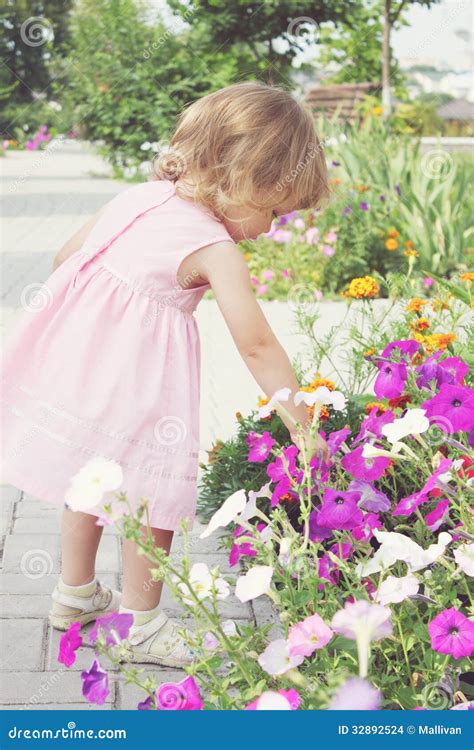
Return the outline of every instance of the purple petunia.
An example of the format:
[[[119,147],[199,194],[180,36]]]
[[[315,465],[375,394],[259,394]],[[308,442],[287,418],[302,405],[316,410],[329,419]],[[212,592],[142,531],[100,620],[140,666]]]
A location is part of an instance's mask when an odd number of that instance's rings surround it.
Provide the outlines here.
[[[434,509],[423,518],[428,528],[433,532],[437,531],[439,528],[445,521],[447,517],[449,509],[449,500],[443,499],[437,503]]]
[[[377,512],[385,512],[390,509],[391,503],[387,495],[381,491],[376,489],[371,483],[364,480],[354,479],[349,485],[348,489],[359,494],[358,506],[368,511]]]
[[[420,407],[426,410],[426,415],[430,420],[434,420],[439,427],[445,432],[451,434],[460,431],[469,431],[474,429],[474,389],[461,385],[452,385],[445,382],[441,387],[438,394],[431,399],[424,402]]]
[[[416,372],[418,375],[417,382],[418,388],[425,388],[438,389],[445,383],[453,384],[460,383],[465,376],[469,371],[469,367],[457,357],[451,357],[438,361],[443,352],[438,351],[426,359],[423,364],[416,368]]]
[[[394,413],[389,410],[379,413],[377,407],[374,406],[367,417],[362,422],[360,426],[360,430],[353,443],[354,444],[366,437],[376,437],[380,438],[383,436],[382,427],[390,423],[394,420]]]
[[[362,211],[366,212],[369,211],[369,206],[367,202],[363,201],[361,203],[360,201],[359,207]]]
[[[351,206],[347,206],[343,209],[342,214],[344,216],[345,216],[349,215],[352,211],[352,207]]]
[[[438,480],[441,475],[447,472],[452,465],[452,460],[448,459],[443,459],[436,470],[430,475],[421,489],[413,494],[401,499],[393,510],[392,516],[401,516],[399,515],[409,516],[422,504],[428,501],[428,493],[435,489],[439,489],[438,484]]]
[[[390,464],[390,459],[384,456],[369,458],[364,458],[362,454],[363,450],[363,445],[342,456],[341,464],[344,469],[355,478],[370,481],[378,480],[384,473],[387,468]]]
[[[95,659],[88,671],[82,671],[81,676],[83,683],[82,692],[87,701],[99,705],[104,704],[110,692],[108,685],[108,675],[106,671],[102,669],[98,659]]]
[[[333,432],[328,436],[327,443],[329,450],[330,456],[333,456],[339,449],[342,444],[351,433],[350,428],[343,428]]]
[[[76,660],[76,651],[80,648],[83,643],[82,637],[79,634],[81,626],[81,622],[74,622],[61,637],[59,645],[59,650],[58,661],[64,664],[68,668],[74,664]]]
[[[246,443],[251,448],[246,459],[250,462],[264,462],[270,453],[274,444],[274,441],[269,432],[265,431],[262,435],[258,435],[257,433],[253,432],[248,433],[246,437]]]
[[[417,353],[420,347],[420,343],[413,339],[394,340],[388,344],[381,353],[382,357],[386,358],[390,356],[396,350],[401,359],[407,361],[407,359]]]
[[[374,529],[381,529],[382,525],[377,514],[373,513],[365,513],[361,523],[352,530],[353,537],[357,540],[369,541],[374,535]]]
[[[407,378],[407,366],[403,363],[398,363],[385,362],[376,364],[379,372],[374,384],[374,391],[378,399],[384,398],[393,399],[401,395],[404,389]]]
[[[113,645],[128,637],[130,629],[133,624],[133,615],[129,613],[119,613],[113,612],[96,619],[95,623],[89,633],[89,639],[91,643],[95,643],[99,636],[99,629],[105,637],[105,645]]]
[[[462,613],[454,608],[450,608],[445,610],[435,617],[428,625],[432,648],[439,653],[451,655],[455,659],[459,659],[471,656],[474,651],[474,623],[470,620]]]
[[[323,494],[322,502],[318,518],[318,525],[335,530],[349,530],[361,524],[363,520],[363,515],[358,506],[359,497],[358,493],[345,491],[339,491],[326,487]]]

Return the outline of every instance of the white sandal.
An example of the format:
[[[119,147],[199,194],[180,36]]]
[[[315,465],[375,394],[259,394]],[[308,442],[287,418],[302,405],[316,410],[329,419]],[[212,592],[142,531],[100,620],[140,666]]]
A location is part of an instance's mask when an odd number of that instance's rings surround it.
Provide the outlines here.
[[[137,663],[149,663],[173,667],[183,667],[190,664],[196,659],[196,655],[183,638],[178,632],[179,629],[185,629],[183,624],[176,620],[169,618],[164,612],[160,612],[155,618],[143,625],[132,627],[132,632],[122,644],[128,647],[128,653],[122,660]]]
[[[121,599],[121,594],[100,581],[97,581],[95,592],[90,597],[82,597],[64,593],[56,585],[52,593],[53,605],[48,617],[50,625],[54,628],[63,631],[67,630],[73,622],[79,622],[83,625],[91,622],[103,615],[113,612],[118,612]]]

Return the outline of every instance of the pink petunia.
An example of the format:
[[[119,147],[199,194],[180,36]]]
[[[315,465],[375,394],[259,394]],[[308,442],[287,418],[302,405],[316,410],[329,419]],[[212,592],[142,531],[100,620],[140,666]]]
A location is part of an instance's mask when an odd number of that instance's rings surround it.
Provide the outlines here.
[[[248,433],[246,437],[246,443],[251,448],[246,459],[250,462],[264,462],[270,453],[274,444],[274,441],[269,432],[265,431],[262,435],[252,432]]]
[[[61,637],[59,645],[59,649],[58,662],[62,663],[68,668],[74,664],[76,660],[76,651],[83,645],[83,640],[79,633],[81,626],[81,622],[74,622],[69,628]]]
[[[345,470],[355,478],[369,481],[373,481],[379,479],[383,475],[390,464],[390,459],[384,456],[369,458],[362,457],[363,446],[360,446],[349,453],[343,456],[340,463]]]
[[[454,608],[450,608],[445,610],[435,617],[428,625],[432,648],[439,653],[451,655],[455,659],[460,659],[471,656],[474,651],[474,623],[459,611]]]
[[[311,656],[317,650],[327,645],[333,636],[333,631],[330,629],[319,615],[315,613],[302,621],[292,626],[289,630],[287,641],[288,641],[290,655],[296,655]]]

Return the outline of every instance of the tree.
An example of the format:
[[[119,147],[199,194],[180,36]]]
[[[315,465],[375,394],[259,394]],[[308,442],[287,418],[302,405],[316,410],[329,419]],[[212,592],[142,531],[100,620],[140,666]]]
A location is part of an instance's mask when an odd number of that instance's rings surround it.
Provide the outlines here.
[[[340,22],[346,18],[348,13],[356,8],[358,0],[319,0],[303,3],[298,0],[251,2],[247,0],[191,0],[184,2],[180,0],[168,0],[168,5],[183,18],[192,24],[193,29],[202,28],[212,48],[217,49],[225,47],[229,53],[237,49],[251,54],[253,73],[270,83],[286,79],[292,62],[297,54],[304,49],[304,41],[315,38],[321,24],[328,21]],[[287,44],[280,44],[275,40],[282,40]]]
[[[383,28],[382,51],[382,99],[383,117],[388,118],[392,111],[391,80],[391,33],[394,26],[401,17],[402,13],[409,5],[416,4],[422,5],[428,8],[439,0],[382,0],[383,4]]]

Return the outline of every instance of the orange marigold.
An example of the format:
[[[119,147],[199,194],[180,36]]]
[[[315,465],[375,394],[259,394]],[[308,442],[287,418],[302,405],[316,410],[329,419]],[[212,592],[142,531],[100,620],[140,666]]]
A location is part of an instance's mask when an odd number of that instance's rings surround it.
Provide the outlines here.
[[[406,306],[406,310],[410,312],[418,312],[427,304],[427,300],[422,300],[424,299],[417,297],[413,297]]]
[[[391,229],[390,227],[387,233],[387,236],[391,238],[395,238],[399,237],[399,233],[396,229],[392,227]]]
[[[398,243],[396,239],[392,238],[386,240],[385,245],[386,249],[392,251],[396,250],[398,247]]]
[[[427,330],[430,326],[430,322],[428,319],[424,318],[420,318],[410,323],[410,327],[414,330],[420,331]]]
[[[366,403],[365,410],[368,414],[373,408],[377,408],[378,413],[379,412],[384,412],[388,409],[387,408],[384,404],[380,402],[375,401],[373,402]]]
[[[375,354],[376,353],[376,349],[374,347],[363,352],[363,356],[371,356]]]
[[[434,333],[424,337],[424,345],[428,353],[435,351],[444,351],[452,342],[456,340],[457,336],[453,333]]]
[[[472,282],[474,281],[474,272],[467,272],[460,275],[459,278],[461,281]]]
[[[368,276],[355,278],[350,282],[349,287],[345,295],[346,296],[356,299],[373,298],[377,297],[380,289],[376,280],[372,277],[367,275]]]
[[[414,245],[413,241],[409,240],[407,240],[404,244],[407,249],[411,249],[415,246]]]

